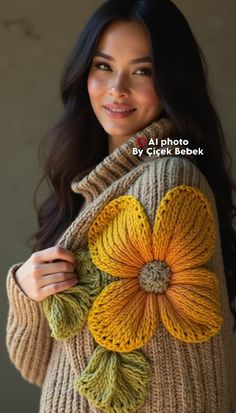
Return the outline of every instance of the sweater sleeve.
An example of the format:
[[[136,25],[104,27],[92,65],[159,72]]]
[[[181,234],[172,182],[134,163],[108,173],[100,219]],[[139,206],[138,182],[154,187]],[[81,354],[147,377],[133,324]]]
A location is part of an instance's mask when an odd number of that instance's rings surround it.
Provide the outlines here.
[[[50,355],[52,341],[47,321],[43,313],[42,307],[41,303],[36,302],[30,299],[24,294],[15,281],[14,275],[17,270],[22,264],[14,264],[9,270],[7,277],[7,289],[9,304],[9,310],[7,326],[7,347],[11,360],[25,379],[42,387]]]
[[[149,163],[148,167],[127,193],[135,196],[142,204],[152,225],[153,225],[156,211],[162,199],[170,189],[183,184],[196,187],[206,195],[212,207],[216,225],[216,246],[213,256],[204,266],[215,273],[219,282],[221,309],[223,324],[219,333],[202,343],[192,344],[186,343],[175,338],[167,331],[161,322],[156,334],[143,348],[153,367],[154,372],[149,394],[155,394],[155,404],[158,399],[158,411],[165,412],[184,411],[206,412],[210,413],[217,412],[231,413],[236,412],[236,379],[235,375],[236,369],[235,345],[233,335],[233,322],[228,300],[222,254],[218,219],[214,195],[206,179],[194,163],[181,157],[166,157]],[[152,398],[148,402],[152,406]]]

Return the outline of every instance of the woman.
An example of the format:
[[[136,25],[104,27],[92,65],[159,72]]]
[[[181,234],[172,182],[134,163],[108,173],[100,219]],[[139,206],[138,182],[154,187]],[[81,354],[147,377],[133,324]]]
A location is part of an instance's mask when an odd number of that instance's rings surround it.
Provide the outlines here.
[[[234,255],[236,239],[232,224],[235,208],[232,202],[232,184],[227,167],[228,156],[220,123],[208,96],[204,60],[185,18],[170,0],[108,0],[94,13],[83,31],[64,72],[61,85],[64,114],[48,135],[48,151],[44,175],[52,185],[52,193],[39,210],[39,229],[35,236],[34,252],[25,263],[15,264],[8,273],[8,289],[10,308],[7,343],[11,359],[26,379],[43,387],[40,412],[149,412],[236,412],[232,317],[230,311],[235,293],[235,272]]]

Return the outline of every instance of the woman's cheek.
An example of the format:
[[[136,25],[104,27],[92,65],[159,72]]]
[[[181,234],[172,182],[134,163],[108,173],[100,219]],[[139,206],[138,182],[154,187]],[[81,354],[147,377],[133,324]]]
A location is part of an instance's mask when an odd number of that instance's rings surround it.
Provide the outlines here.
[[[145,87],[141,89],[139,94],[140,98],[139,101],[142,108],[150,114],[152,120],[153,120],[159,117],[163,108],[163,106],[160,99],[158,95],[153,87]]]
[[[88,92],[90,96],[91,97],[95,96],[102,92],[102,91],[104,88],[104,80],[98,78],[93,76],[94,75],[90,75],[88,78],[87,86],[88,88]]]
[[[156,106],[160,107],[161,105],[160,99],[153,86],[154,85],[145,85],[139,89],[140,99],[144,103],[148,105]]]

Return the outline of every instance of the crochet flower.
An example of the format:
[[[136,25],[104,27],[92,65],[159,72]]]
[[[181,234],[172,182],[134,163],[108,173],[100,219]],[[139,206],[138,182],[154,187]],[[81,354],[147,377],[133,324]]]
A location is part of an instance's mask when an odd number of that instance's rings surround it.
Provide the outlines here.
[[[173,337],[188,343],[196,343],[203,342],[219,332],[223,321],[220,312],[220,305],[218,281],[214,273],[203,267],[212,255],[215,247],[216,230],[211,206],[206,196],[197,188],[185,185],[181,185],[168,191],[156,212],[153,228],[152,230],[143,207],[135,197],[127,195],[117,198],[106,205],[91,224],[88,234],[89,251],[93,262],[97,268],[121,279],[105,287],[95,300],[89,313],[88,326],[96,342],[109,350],[120,352],[128,352],[141,347],[154,335],[160,321]]]

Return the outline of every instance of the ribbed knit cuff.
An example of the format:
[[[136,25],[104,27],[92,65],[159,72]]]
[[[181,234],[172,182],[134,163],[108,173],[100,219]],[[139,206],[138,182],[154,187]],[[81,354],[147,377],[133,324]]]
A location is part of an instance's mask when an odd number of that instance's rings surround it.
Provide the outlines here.
[[[10,309],[16,323],[23,326],[28,325],[32,325],[36,323],[38,319],[44,316],[41,303],[32,300],[27,296],[24,293],[18,285],[15,279],[15,274],[18,269],[23,263],[14,264],[9,270],[7,277],[7,291]]]

